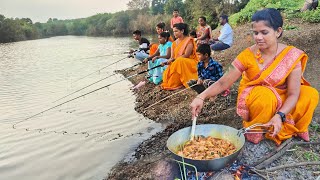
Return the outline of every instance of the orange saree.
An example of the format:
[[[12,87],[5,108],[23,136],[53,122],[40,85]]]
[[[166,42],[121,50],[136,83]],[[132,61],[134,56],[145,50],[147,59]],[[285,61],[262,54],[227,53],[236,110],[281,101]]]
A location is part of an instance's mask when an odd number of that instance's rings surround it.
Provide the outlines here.
[[[292,46],[287,46],[282,52],[278,54],[274,61],[267,65],[261,71],[255,59],[253,52],[248,48],[238,55],[232,64],[243,73],[238,92],[237,107],[237,114],[241,116],[243,120],[243,126],[246,127],[256,123],[267,123],[281,107],[287,96],[287,87],[286,80],[293,69],[300,67],[302,68],[302,72],[304,72],[308,57],[304,52]],[[268,132],[265,137],[274,141],[279,145],[284,140],[294,136],[298,136],[307,141],[309,141],[308,127],[311,122],[314,111],[318,103],[319,97],[318,91],[310,86],[310,84],[301,76],[301,84],[300,95],[297,103],[290,113],[286,115],[286,120],[283,124],[280,132],[273,138]],[[256,143],[260,142],[263,138],[263,134],[245,134],[247,140]]]
[[[170,64],[163,74],[163,82],[161,85],[162,88],[168,90],[173,90],[178,89],[184,86],[184,87],[188,87],[187,82],[192,79],[196,79],[198,78],[197,73],[197,67],[198,59],[196,55],[196,47],[195,43],[192,38],[188,37],[185,38],[185,39],[178,44],[176,42],[173,42],[172,47],[173,58],[175,58],[175,61]],[[180,57],[185,53],[186,46],[190,43],[194,44],[193,45],[193,51],[189,58]]]

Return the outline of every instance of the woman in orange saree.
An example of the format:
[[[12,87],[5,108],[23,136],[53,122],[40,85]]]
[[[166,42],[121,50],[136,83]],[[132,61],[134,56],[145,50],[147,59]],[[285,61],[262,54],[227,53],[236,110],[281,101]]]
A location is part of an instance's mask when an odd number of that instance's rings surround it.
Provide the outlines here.
[[[171,50],[171,57],[166,64],[169,64],[168,68],[164,71],[163,76],[163,82],[161,85],[162,88],[166,90],[175,90],[183,87],[188,87],[187,82],[192,79],[197,79],[197,67],[198,59],[196,55],[196,46],[193,38],[188,36],[188,28],[187,24],[181,23],[175,24],[173,29],[174,35],[177,39],[173,42]]]
[[[278,145],[284,140],[294,136],[298,136],[309,142],[308,127],[311,122],[313,114],[319,100],[319,94],[317,90],[311,87],[309,83],[304,79],[303,75],[308,57],[304,52],[292,46],[288,46],[277,42],[277,38],[281,37],[283,21],[280,14],[276,9],[268,8],[255,13],[252,18],[252,28],[256,44],[242,51],[233,62],[229,72],[213,85],[197,97],[191,104],[193,116],[197,116],[203,105],[203,100],[208,97],[215,96],[230,86],[242,75],[238,91],[237,112],[243,119],[243,126],[247,127],[253,124],[260,123],[267,127],[272,127],[273,132],[265,134],[265,137],[272,140]],[[262,133],[246,134],[247,140],[258,144],[264,137]]]

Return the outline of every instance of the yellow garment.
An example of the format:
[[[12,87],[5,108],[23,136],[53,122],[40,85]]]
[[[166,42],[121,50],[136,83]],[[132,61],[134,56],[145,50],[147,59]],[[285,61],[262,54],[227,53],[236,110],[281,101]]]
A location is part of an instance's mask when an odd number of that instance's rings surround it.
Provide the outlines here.
[[[258,65],[253,52],[248,48],[239,54],[232,64],[243,73],[238,92],[237,112],[243,119],[243,126],[247,127],[253,124],[260,123],[267,123],[281,107],[287,96],[287,88],[286,79],[292,71],[294,69],[301,66],[303,73],[305,69],[308,57],[304,52],[292,46],[287,46],[274,60],[261,71]],[[265,137],[274,141],[279,145],[284,140],[292,137],[293,136],[299,136],[309,142],[308,127],[311,122],[314,111],[318,103],[319,97],[318,91],[310,86],[310,84],[301,76],[301,86],[299,99],[295,107],[291,112],[286,115],[286,120],[283,124],[280,132],[275,137],[271,137],[268,132]],[[247,139],[252,142],[257,143],[263,139],[263,134],[246,134]]]
[[[161,86],[164,89],[169,90],[173,90],[178,89],[184,86],[184,87],[188,87],[187,82],[192,79],[198,79],[197,72],[197,66],[198,60],[196,54],[196,47],[195,43],[192,38],[188,37],[185,37],[177,46],[177,41],[173,42],[172,47],[173,56],[171,57],[175,58],[174,62],[172,62],[164,72],[163,75],[163,82]],[[181,57],[185,52],[186,47],[190,43],[194,44],[193,45],[193,51],[189,58],[185,58]]]

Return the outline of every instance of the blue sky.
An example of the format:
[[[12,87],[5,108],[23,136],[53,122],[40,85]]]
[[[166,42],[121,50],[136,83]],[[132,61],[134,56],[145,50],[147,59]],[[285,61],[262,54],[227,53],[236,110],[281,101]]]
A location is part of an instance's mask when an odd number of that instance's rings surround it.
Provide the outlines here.
[[[6,17],[11,18],[19,17],[17,18],[31,18],[33,22],[46,22],[50,18],[66,19],[70,19],[86,17],[100,13],[104,13],[107,12],[112,13],[127,9],[127,4],[130,0],[0,0],[0,13]]]

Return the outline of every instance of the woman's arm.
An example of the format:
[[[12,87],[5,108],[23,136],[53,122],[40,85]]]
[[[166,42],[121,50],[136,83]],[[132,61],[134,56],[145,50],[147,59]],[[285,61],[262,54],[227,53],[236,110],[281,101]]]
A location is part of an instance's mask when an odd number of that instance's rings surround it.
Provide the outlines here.
[[[185,53],[180,57],[189,58],[193,51],[193,43],[190,41],[187,45],[186,50],[185,48]]]
[[[160,55],[159,47],[154,54],[144,59],[143,62],[146,63],[150,60],[159,55]]]
[[[299,97],[300,93],[301,82],[300,82],[302,74],[302,70],[300,66],[299,68],[294,69],[290,74],[287,79],[287,97],[282,106],[279,110],[279,112],[281,112],[285,114],[287,114],[295,107]],[[269,122],[264,125],[269,126],[273,126],[274,128],[274,130],[272,136],[274,136],[280,132],[282,123],[280,115],[276,114],[275,114]]]
[[[171,47],[168,47],[167,50],[167,54],[163,56],[156,56],[157,60],[158,58],[162,58],[169,59],[171,56]]]
[[[196,97],[191,104],[192,113],[193,117],[198,116],[203,106],[204,100],[207,98],[215,96],[222,92],[231,86],[242,74],[239,70],[232,65],[230,65],[228,71],[216,82],[208,88],[203,92]]]

